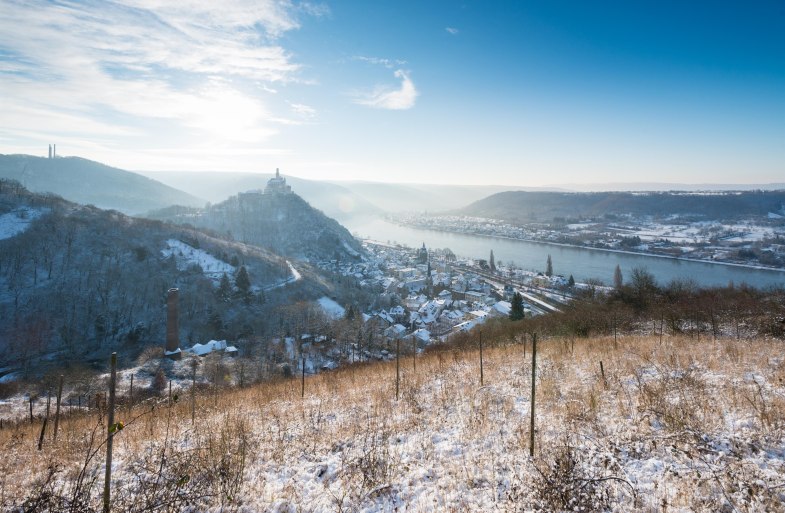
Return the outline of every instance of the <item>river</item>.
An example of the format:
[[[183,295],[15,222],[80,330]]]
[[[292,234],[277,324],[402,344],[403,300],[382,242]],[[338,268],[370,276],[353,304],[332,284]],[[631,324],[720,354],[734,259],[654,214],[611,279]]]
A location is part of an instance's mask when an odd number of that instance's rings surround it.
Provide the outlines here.
[[[488,259],[492,249],[497,262],[512,263],[519,268],[544,272],[548,254],[552,257],[554,273],[566,276],[572,274],[577,281],[595,278],[611,285],[615,266],[619,265],[625,278],[634,267],[643,267],[653,274],[661,285],[676,279],[691,279],[704,286],[723,286],[731,282],[738,284],[745,283],[756,287],[785,286],[785,271],[772,270],[625,253],[518,240],[437,231],[398,225],[379,218],[370,217],[349,219],[343,223],[354,235],[384,242],[396,242],[417,248],[424,243],[430,248],[450,248],[457,256]]]

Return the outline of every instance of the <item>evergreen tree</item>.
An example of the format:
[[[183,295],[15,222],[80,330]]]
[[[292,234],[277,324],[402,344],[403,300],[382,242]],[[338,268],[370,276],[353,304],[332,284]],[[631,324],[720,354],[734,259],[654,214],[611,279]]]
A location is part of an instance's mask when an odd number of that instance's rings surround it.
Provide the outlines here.
[[[520,293],[516,291],[513,295],[511,301],[511,307],[510,311],[509,318],[514,321],[523,319],[524,317],[523,297]]]
[[[618,290],[622,288],[623,283],[623,279],[622,272],[618,263],[614,271],[613,284],[614,282],[614,288]]]
[[[496,272],[496,267],[494,255],[493,250],[490,251],[489,265],[491,272]]]
[[[575,286],[575,282],[574,278],[572,274],[570,274],[568,281],[568,286],[571,288]]]
[[[243,299],[246,303],[250,301],[250,290],[251,284],[249,276],[245,266],[241,266],[238,270],[235,275],[235,286],[237,287],[239,294]]]
[[[553,270],[552,259],[550,254],[548,254],[546,264],[546,268],[545,275],[549,277],[553,275]]]
[[[231,298],[232,292],[232,286],[226,273],[223,273],[220,281],[218,290],[217,291],[217,295],[220,300],[228,302]]]
[[[433,293],[433,288],[432,271],[430,261],[429,259],[428,264],[426,278],[426,285],[427,295],[428,297],[432,297]]]

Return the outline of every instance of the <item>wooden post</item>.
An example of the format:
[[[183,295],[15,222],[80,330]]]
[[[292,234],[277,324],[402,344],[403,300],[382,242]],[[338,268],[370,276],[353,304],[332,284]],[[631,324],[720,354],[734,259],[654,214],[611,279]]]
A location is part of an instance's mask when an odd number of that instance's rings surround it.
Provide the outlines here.
[[[399,399],[399,393],[400,371],[400,340],[399,337],[396,341],[396,401],[400,400]]]
[[[168,383],[168,407],[171,408],[172,404],[172,380],[170,379]]]
[[[134,375],[132,372],[130,380],[129,401],[128,410],[131,411],[133,407],[133,391],[134,379]]]
[[[607,389],[607,381],[605,375],[603,364],[603,363],[600,359],[600,365],[601,375],[605,386]]]
[[[49,390],[47,396],[47,403],[45,415],[44,420],[42,424],[42,428],[39,436],[38,449],[39,451],[42,450],[42,446],[45,435],[45,431],[47,426],[50,411],[51,395],[51,390]]]
[[[304,398],[305,380],[305,360],[304,356],[305,355],[301,356],[302,365],[301,382],[301,398]]]
[[[195,390],[196,372],[197,362],[195,359],[192,363],[192,378],[191,401],[191,409],[192,425],[196,424],[195,423]]]
[[[110,512],[110,488],[112,460],[113,437],[118,428],[114,424],[115,389],[116,385],[116,375],[117,353],[113,352],[111,356],[111,372],[109,388],[109,401],[107,415],[107,439],[106,458],[105,479],[103,497],[103,509],[104,513]]]
[[[412,336],[413,346],[413,369],[415,373],[416,371],[416,367],[417,347],[417,341],[416,337]]]
[[[531,404],[530,427],[530,457],[534,457],[535,431],[535,403],[536,381],[536,352],[537,336],[535,332],[532,336],[532,368],[531,391]]]
[[[614,347],[617,348],[617,324],[616,313],[614,312],[613,324],[614,338]]]
[[[33,424],[33,397],[32,392],[29,398],[30,421],[30,424]]]
[[[484,377],[483,354],[483,343],[482,332],[479,332],[479,345],[480,367],[480,381],[481,387],[484,386]]]
[[[56,408],[54,425],[53,436],[53,441],[56,441],[58,432],[61,401],[63,385],[64,378],[61,374],[59,380],[58,391],[56,401]]]

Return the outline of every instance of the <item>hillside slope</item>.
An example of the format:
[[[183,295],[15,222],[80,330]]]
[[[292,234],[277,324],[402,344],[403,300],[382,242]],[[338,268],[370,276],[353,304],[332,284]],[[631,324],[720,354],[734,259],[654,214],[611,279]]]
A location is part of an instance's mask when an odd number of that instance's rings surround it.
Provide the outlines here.
[[[240,193],[218,204],[201,209],[175,207],[148,213],[149,218],[187,224],[208,229],[242,242],[266,248],[279,254],[316,261],[338,258],[357,258],[364,252],[358,241],[340,224],[312,207],[296,194],[263,194],[256,192]]]
[[[56,194],[70,201],[82,204],[91,204],[103,209],[113,209],[128,214],[136,214],[171,205],[202,206],[206,201],[141,175],[78,157],[61,157],[50,159],[25,155],[0,155],[0,177],[20,181],[29,191]]]
[[[186,385],[175,392],[187,399],[168,404],[165,397],[118,410],[116,418],[126,424],[115,436],[112,493],[114,510],[329,512],[435,511],[605,511],[612,512],[697,511],[782,512],[785,501],[785,404],[780,341],[755,340],[636,337],[612,338],[539,340],[537,355],[535,403],[531,401],[532,381],[531,346],[518,336],[513,342],[485,339],[484,383],[480,384],[479,352],[454,350],[419,356],[415,370],[409,358],[401,361],[399,400],[396,396],[396,362],[357,366],[307,378],[302,398],[299,379],[196,395],[196,415],[192,422],[188,361],[174,366]],[[24,502],[45,509],[100,510],[102,479],[77,480],[81,468],[87,476],[103,476],[103,448],[88,458],[96,428],[95,414],[68,419],[57,442],[46,436],[42,452],[35,449],[41,421],[0,430],[0,450],[15,457],[0,460],[1,509],[18,509]],[[533,403],[536,407],[533,458],[529,454]],[[210,383],[210,371],[199,368],[198,382]]]
[[[68,360],[82,360],[114,350],[139,349],[151,344],[160,347],[164,340],[166,291],[171,287],[180,288],[181,319],[180,326],[182,343],[204,342],[210,338],[236,338],[245,331],[264,332],[267,311],[278,304],[321,297],[329,287],[309,266],[299,263],[296,275],[285,259],[267,250],[210,236],[194,229],[74,204],[55,197],[32,194],[15,182],[0,181],[0,363],[35,369],[41,356],[58,354],[58,365]],[[246,292],[231,284],[239,267],[244,265],[251,281]],[[218,287],[224,273],[230,279],[230,288],[224,292]]]

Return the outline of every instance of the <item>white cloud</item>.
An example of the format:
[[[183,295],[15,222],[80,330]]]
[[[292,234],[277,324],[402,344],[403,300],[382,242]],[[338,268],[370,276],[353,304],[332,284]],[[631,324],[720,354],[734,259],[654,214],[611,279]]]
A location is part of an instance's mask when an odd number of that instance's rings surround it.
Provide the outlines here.
[[[312,107],[304,104],[296,103],[289,103],[290,107],[293,112],[298,116],[304,119],[312,119],[316,117],[317,111]]]
[[[229,3],[209,0],[133,0],[69,2],[54,3],[39,1],[0,0],[0,95],[3,99],[4,116],[0,117],[0,136],[13,139],[16,134],[29,140],[81,140],[86,146],[92,141],[122,140],[125,146],[130,138],[156,138],[155,129],[164,129],[165,135],[179,134],[179,139],[208,141],[218,147],[225,141],[260,142],[278,130],[265,102],[272,85],[296,82],[300,67],[277,41],[285,32],[299,28],[297,12],[320,16],[330,12],[316,4],[295,6],[287,0],[237,0]]]
[[[452,27],[446,27],[445,29],[448,33],[452,35],[456,35],[459,33],[459,29]]]
[[[370,64],[379,65],[383,66],[389,69],[406,65],[408,63],[404,60],[383,58],[363,56],[355,56],[351,59],[358,61],[365,62]]]
[[[385,86],[378,86],[373,92],[361,95],[357,98],[355,98],[354,103],[367,106],[374,108],[394,110],[405,110],[413,107],[419,93],[406,71],[400,69],[395,71],[394,75],[401,80],[400,86],[396,90]]]

